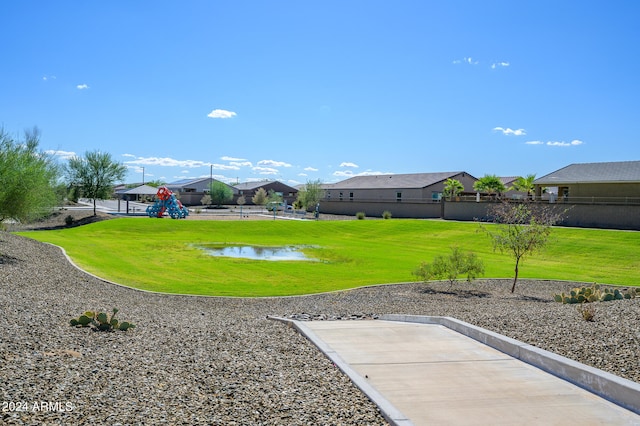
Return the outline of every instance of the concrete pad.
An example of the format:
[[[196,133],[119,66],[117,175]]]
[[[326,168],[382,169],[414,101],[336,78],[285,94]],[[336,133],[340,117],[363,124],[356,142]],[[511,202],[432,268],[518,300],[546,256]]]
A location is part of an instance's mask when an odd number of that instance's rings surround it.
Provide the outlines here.
[[[297,327],[313,341],[374,401],[392,424],[439,425],[559,425],[570,424],[593,425],[640,425],[640,416],[577,386],[441,325],[372,320],[368,321],[327,321],[295,322]]]

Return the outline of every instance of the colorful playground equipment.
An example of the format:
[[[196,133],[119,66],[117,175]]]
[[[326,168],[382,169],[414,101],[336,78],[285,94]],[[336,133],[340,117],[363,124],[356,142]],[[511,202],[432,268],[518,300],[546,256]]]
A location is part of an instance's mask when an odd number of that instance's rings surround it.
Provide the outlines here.
[[[183,206],[181,202],[176,198],[175,194],[165,186],[158,187],[155,203],[151,206],[147,207],[146,211],[149,217],[153,217],[162,218],[165,212],[173,219],[185,218],[189,213],[187,208]]]

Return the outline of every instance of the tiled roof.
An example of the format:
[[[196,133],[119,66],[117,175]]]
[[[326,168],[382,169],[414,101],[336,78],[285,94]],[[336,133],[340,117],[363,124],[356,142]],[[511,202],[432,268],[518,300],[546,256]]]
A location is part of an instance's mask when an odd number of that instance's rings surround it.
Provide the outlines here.
[[[465,172],[442,172],[438,173],[393,174],[356,176],[331,185],[330,189],[383,189],[406,188],[423,188],[445,180]]]
[[[624,161],[620,162],[609,162],[572,164],[535,180],[533,184],[546,185],[570,184],[575,183],[611,183],[634,182],[640,182],[640,161]]]

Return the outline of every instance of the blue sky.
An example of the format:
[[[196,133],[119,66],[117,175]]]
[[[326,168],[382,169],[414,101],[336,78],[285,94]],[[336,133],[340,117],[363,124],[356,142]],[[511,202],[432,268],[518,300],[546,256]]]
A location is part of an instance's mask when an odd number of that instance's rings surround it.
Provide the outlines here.
[[[640,1],[457,1],[453,0],[253,1],[35,1],[7,0],[0,2],[0,33],[2,61],[0,72],[0,123],[6,132],[17,135],[36,125],[42,132],[40,149],[55,152],[63,163],[66,157],[100,149],[128,167],[127,183],[144,181],[213,176],[226,182],[274,179],[293,185],[319,179],[326,184],[362,174],[466,171],[477,177],[489,174],[508,176],[535,174],[539,177],[572,163],[640,160],[640,25]]]

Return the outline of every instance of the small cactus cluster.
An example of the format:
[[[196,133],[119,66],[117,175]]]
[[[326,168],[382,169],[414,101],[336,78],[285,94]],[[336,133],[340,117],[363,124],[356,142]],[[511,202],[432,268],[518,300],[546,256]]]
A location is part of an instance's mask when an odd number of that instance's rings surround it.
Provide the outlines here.
[[[115,316],[119,309],[114,308],[111,316],[104,312],[100,312],[88,311],[76,318],[70,320],[70,325],[77,327],[92,327],[96,330],[101,331],[109,331],[118,330],[125,331],[136,326],[135,325],[126,321],[119,322],[119,320],[115,318]]]
[[[599,301],[606,301],[626,299],[632,299],[636,297],[637,292],[635,288],[623,291],[606,287],[602,288],[597,284],[594,284],[589,287],[577,287],[572,289],[569,294],[562,293],[554,295],[554,301],[564,303],[562,304],[589,303]]]

